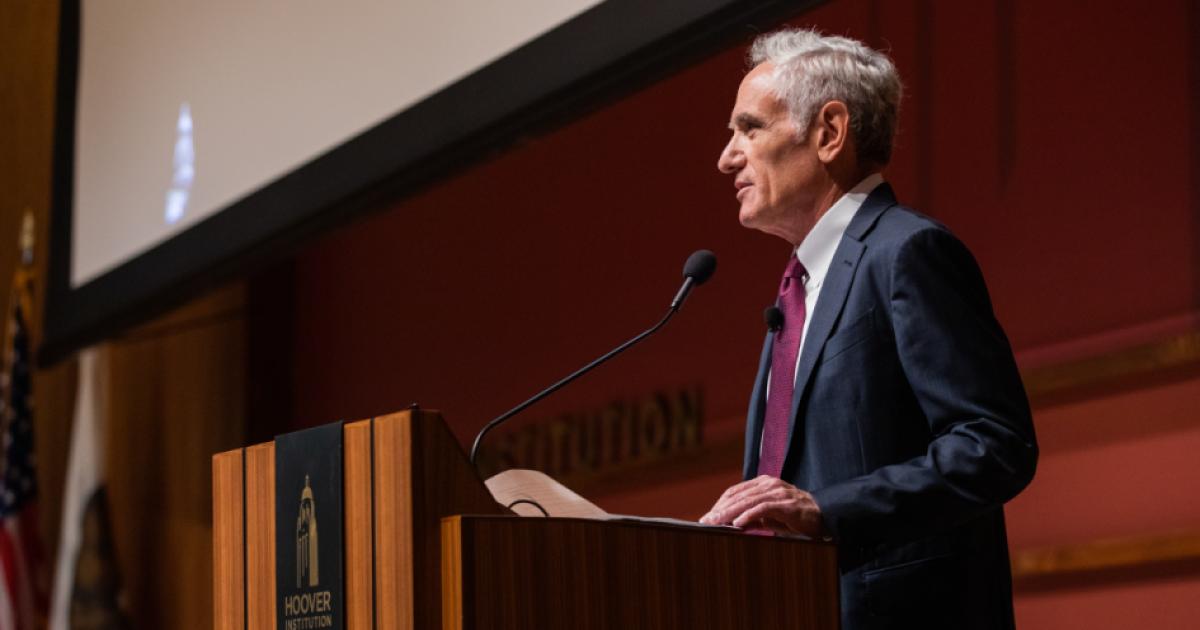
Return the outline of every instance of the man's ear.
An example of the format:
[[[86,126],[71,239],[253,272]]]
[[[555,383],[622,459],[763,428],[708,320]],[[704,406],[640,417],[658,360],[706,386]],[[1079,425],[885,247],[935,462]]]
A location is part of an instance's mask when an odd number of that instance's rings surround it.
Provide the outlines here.
[[[843,102],[835,100],[826,103],[818,112],[814,120],[814,130],[817,135],[817,156],[820,161],[827,164],[831,163],[840,155],[849,149],[850,140],[849,117],[848,107]]]

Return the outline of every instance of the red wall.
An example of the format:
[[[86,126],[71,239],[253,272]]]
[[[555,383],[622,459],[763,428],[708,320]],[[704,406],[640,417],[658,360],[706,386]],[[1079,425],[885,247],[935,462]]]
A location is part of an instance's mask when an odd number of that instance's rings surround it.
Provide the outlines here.
[[[761,309],[772,299],[788,245],[738,227],[732,182],[715,170],[730,105],[743,69],[741,45],[544,137],[538,137],[320,241],[295,258],[291,330],[292,427],[395,410],[415,401],[443,411],[463,441],[492,416],[655,321],[678,286],[680,265],[693,248],[710,247],[721,259],[715,279],[695,293],[675,322],[650,341],[539,406],[524,421],[685,384],[703,383],[706,415],[717,432],[737,432],[762,339]],[[833,1],[793,21],[889,47],[907,84],[898,148],[888,175],[902,199],[948,224],[973,249],[984,270],[999,314],[1024,365],[1069,357],[1072,346],[1102,349],[1143,330],[1152,337],[1188,327],[1200,301],[1200,200],[1196,195],[1197,115],[1197,14],[1185,0],[1154,3],[1155,11],[1132,2],[1048,3],[892,1]],[[1199,379],[1171,382],[1035,411],[1044,454],[1035,484],[1008,508],[1013,549],[1200,526],[1199,475],[1187,461],[1200,448]],[[1018,612],[1022,627],[1127,627],[1150,607],[1165,627],[1174,627],[1200,591],[1200,579],[1181,577],[1019,593]],[[669,486],[646,485],[599,500],[612,510],[696,516],[737,472]]]

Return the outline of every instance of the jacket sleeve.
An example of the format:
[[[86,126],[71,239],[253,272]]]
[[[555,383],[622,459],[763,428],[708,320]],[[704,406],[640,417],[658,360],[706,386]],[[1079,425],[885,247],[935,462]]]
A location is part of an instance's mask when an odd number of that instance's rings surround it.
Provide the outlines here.
[[[932,227],[914,233],[895,248],[891,266],[889,308],[900,365],[933,436],[924,455],[812,492],[828,529],[839,540],[861,545],[904,540],[943,531],[1010,500],[1032,480],[1038,454],[1029,405],[1008,341],[994,316],[982,275],[973,257],[955,237],[943,229]]]

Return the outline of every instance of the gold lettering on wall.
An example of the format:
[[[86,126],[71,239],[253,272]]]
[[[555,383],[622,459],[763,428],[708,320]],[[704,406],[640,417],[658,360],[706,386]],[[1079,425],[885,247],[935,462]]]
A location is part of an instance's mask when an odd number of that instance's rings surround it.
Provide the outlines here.
[[[479,461],[485,477],[510,468],[528,468],[542,471],[555,478],[579,478],[653,461],[662,457],[699,449],[702,441],[703,406],[703,387],[696,385],[674,391],[659,391],[634,400],[615,400],[600,408],[562,414],[497,436],[481,447]]]

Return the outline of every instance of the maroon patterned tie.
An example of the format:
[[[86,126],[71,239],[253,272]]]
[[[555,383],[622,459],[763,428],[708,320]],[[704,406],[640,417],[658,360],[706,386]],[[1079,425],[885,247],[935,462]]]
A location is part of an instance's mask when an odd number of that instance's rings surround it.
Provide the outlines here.
[[[799,260],[793,255],[784,273],[779,292],[779,307],[784,315],[784,322],[781,329],[775,333],[773,344],[769,391],[765,415],[758,471],[760,475],[780,476],[787,449],[791,406],[794,391],[796,365],[806,313],[804,279],[806,272]]]

